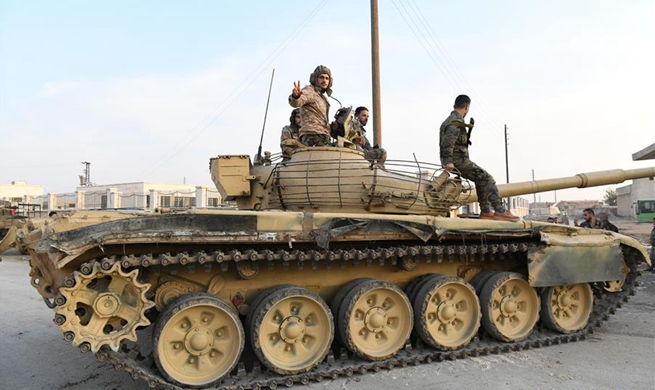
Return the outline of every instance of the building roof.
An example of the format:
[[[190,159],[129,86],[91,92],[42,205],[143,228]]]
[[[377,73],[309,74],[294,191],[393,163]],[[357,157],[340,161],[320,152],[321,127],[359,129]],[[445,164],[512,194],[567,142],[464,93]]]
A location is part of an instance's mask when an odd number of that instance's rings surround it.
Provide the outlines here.
[[[655,143],[633,154],[632,155],[632,159],[633,161],[637,161],[650,160],[655,159]]]

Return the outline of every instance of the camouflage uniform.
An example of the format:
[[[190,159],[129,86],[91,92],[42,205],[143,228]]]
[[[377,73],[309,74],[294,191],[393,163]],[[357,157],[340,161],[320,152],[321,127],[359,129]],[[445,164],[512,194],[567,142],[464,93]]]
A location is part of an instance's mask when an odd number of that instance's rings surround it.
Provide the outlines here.
[[[586,220],[581,223],[580,223],[579,227],[597,229],[606,230],[616,232],[618,233],[619,229],[613,224],[608,221],[603,221],[598,218],[596,218],[595,222],[592,227],[592,224]]]
[[[300,130],[300,141],[307,146],[320,146],[331,144],[329,120],[329,111],[330,105],[325,94],[330,97],[332,92],[331,87],[333,82],[330,70],[326,67],[320,65],[310,76],[310,85],[305,86],[302,90],[300,95],[297,99],[290,95],[288,99],[289,103],[292,107],[301,107],[301,114],[302,126]],[[330,82],[328,88],[323,91],[316,84],[316,80],[320,74],[326,74],[330,75]]]
[[[287,125],[282,128],[280,139],[280,146],[282,150],[282,154],[284,158],[289,158],[293,151],[292,147],[284,145],[282,142],[289,139],[299,139],[299,129],[294,125]]]
[[[348,139],[352,142],[355,137],[359,137],[364,139],[364,145],[360,145],[356,143],[358,149],[363,149],[366,159],[372,162],[376,161],[381,164],[385,162],[387,157],[387,153],[385,149],[381,148],[374,148],[370,143],[366,136],[366,131],[362,125],[357,118],[353,118],[351,125],[354,130],[355,136],[353,139]]]
[[[654,226],[650,234],[650,242],[651,246],[650,255],[651,264],[650,269],[651,271],[655,270],[655,228]]]
[[[440,128],[440,157],[441,163],[444,167],[451,162],[464,178],[474,181],[478,197],[481,210],[485,212],[493,207],[494,210],[499,210],[503,208],[503,204],[498,191],[494,178],[487,172],[469,159],[468,146],[468,135],[463,116],[454,110],[450,115],[442,124]]]

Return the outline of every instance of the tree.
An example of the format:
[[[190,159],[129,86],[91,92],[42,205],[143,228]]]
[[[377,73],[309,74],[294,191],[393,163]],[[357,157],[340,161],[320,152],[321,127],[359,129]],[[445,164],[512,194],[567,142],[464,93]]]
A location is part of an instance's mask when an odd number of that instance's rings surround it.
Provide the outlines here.
[[[616,206],[617,204],[617,196],[616,191],[612,188],[608,188],[605,192],[605,194],[603,200],[604,203],[609,206]]]

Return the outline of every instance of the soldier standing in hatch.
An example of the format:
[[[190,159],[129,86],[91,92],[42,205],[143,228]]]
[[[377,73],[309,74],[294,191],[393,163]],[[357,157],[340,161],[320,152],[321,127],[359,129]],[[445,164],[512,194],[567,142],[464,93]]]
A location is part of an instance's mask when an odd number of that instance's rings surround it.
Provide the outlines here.
[[[307,146],[330,146],[331,142],[330,131],[330,127],[328,123],[330,105],[326,96],[331,96],[333,81],[330,69],[320,64],[310,76],[310,84],[301,89],[300,86],[300,81],[294,83],[294,87],[291,94],[288,99],[289,103],[292,107],[297,107],[301,108],[301,118],[302,126],[300,130],[300,142]]]
[[[468,125],[463,121],[469,111],[471,100],[467,95],[460,95],[455,99],[454,110],[442,124],[440,128],[440,155],[441,163],[448,172],[456,168],[463,177],[474,182],[478,196],[481,211],[480,219],[492,219],[506,221],[517,221],[520,219],[504,208],[494,178],[483,169],[469,159],[468,146],[472,143],[468,140],[471,133],[467,132],[467,127],[472,128],[472,124]],[[493,205],[494,210],[490,210]]]
[[[280,139],[280,145],[282,152],[282,157],[285,159],[289,159],[292,153],[294,148],[292,146],[284,145],[283,141],[290,139],[299,139],[299,132],[301,125],[300,108],[295,108],[292,112],[289,120],[290,124],[282,128]]]
[[[369,118],[369,110],[365,107],[361,106],[356,108],[353,120],[352,125],[357,135],[353,137],[352,142],[358,145],[363,149],[366,159],[372,162],[376,161],[383,165],[387,157],[387,153],[385,149],[371,146],[371,145],[366,136],[366,131],[364,127],[367,123]]]

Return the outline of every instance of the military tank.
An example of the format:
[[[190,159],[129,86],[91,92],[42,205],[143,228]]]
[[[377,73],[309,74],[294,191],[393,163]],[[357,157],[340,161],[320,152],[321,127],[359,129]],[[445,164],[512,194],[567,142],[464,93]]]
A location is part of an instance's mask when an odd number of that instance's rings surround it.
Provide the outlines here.
[[[365,159],[361,151],[339,147],[297,148],[288,161],[266,155],[253,164],[246,155],[219,156],[210,160],[211,175],[223,197],[237,202],[239,210],[195,210],[166,214],[114,212],[80,212],[46,222],[33,232],[18,232],[17,241],[30,252],[31,282],[54,313],[54,321],[67,341],[154,387],[256,389],[289,386],[402,366],[511,351],[581,340],[630,294],[640,262],[650,262],[644,248],[635,239],[611,232],[528,221],[512,222],[449,217],[459,205],[476,200],[475,190],[462,178],[430,163],[388,161],[383,165]],[[502,197],[560,188],[595,186],[655,175],[655,168],[588,173],[565,178],[498,186]]]

